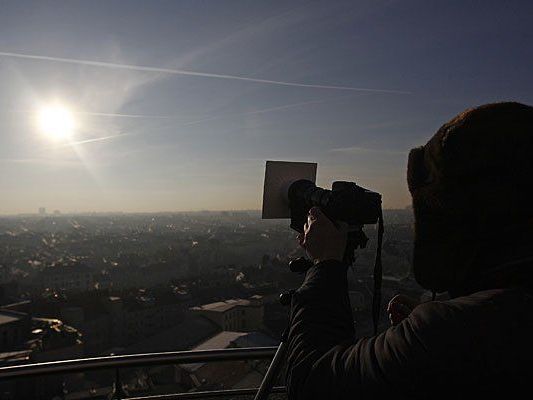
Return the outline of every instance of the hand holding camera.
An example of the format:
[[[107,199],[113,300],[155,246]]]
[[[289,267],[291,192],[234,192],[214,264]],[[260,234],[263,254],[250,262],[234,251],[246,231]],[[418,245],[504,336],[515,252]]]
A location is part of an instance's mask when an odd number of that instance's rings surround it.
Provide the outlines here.
[[[311,260],[316,264],[322,261],[330,260],[343,261],[343,258],[347,242],[348,224],[341,222],[334,223],[317,207],[312,207],[309,211],[307,221],[304,226],[304,232],[298,235],[298,239],[300,244],[306,251]]]

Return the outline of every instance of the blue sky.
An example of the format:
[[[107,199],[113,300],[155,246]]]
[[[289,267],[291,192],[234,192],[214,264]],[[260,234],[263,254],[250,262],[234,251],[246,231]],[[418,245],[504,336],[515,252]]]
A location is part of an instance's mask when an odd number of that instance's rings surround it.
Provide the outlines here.
[[[422,144],[447,120],[465,108],[495,101],[512,100],[533,104],[533,23],[533,3],[526,1],[174,1],[0,1],[0,214],[35,211],[39,206],[66,211],[167,211],[209,209],[260,209],[265,159],[319,162],[319,184],[328,185],[335,179],[352,180],[383,194],[386,208],[406,207],[410,202],[405,181],[406,158],[409,148]],[[35,126],[35,111],[56,100],[74,110],[77,127],[72,144],[51,142]]]

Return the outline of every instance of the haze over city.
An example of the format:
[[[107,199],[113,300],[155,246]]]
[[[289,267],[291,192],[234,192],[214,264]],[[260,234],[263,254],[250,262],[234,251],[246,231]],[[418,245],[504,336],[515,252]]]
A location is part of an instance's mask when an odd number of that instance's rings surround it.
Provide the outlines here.
[[[299,2],[99,1],[81,2],[28,1],[2,3],[0,17],[0,184],[2,195],[0,214],[37,212],[39,207],[66,212],[221,210],[260,209],[265,159],[319,162],[318,184],[329,185],[332,180],[351,180],[383,194],[385,208],[405,208],[410,202],[405,179],[407,153],[411,147],[423,144],[441,124],[465,108],[493,101],[514,100],[532,104],[531,2],[475,2],[375,1]]]

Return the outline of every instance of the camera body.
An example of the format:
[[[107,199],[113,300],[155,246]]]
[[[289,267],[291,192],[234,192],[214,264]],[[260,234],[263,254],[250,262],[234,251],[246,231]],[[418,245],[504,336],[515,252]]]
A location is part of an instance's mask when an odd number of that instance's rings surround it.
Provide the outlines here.
[[[312,207],[319,207],[324,214],[334,222],[338,221],[347,223],[351,231],[360,230],[364,224],[377,224],[381,211],[381,195],[359,186],[355,182],[335,181],[330,190],[317,187],[311,180],[301,179],[291,183],[287,194],[290,208],[291,228],[303,234],[309,211]]]
[[[383,220],[381,206],[381,195],[359,186],[355,182],[337,181],[332,184],[331,190],[315,186],[317,164],[304,162],[266,161],[262,216],[263,219],[290,218],[290,227],[300,233],[304,233],[304,227],[307,221],[309,210],[313,207],[319,207],[324,214],[334,223],[343,222],[348,225],[347,239],[344,260],[347,265],[352,265],[355,259],[354,250],[366,247],[368,239],[363,231],[363,226],[367,224],[378,224],[378,232],[382,232]],[[304,272],[311,266],[311,261],[303,258],[291,261],[290,268],[295,272]]]

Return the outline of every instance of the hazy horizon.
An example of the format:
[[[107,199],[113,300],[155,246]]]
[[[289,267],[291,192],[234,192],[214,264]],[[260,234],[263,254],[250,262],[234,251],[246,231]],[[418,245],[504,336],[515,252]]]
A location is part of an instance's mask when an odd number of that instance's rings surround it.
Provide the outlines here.
[[[489,102],[511,100],[533,104],[532,54],[531,2],[498,3],[365,1],[263,2],[231,1],[209,2],[184,1],[4,1],[0,15],[0,105],[0,216],[36,212],[39,207],[65,212],[144,212],[261,209],[264,160],[318,161],[318,184],[327,187],[335,180],[350,180],[382,194],[385,209],[402,209],[411,204],[405,177],[408,149],[423,144],[442,124],[466,108]],[[64,132],[55,131],[58,121]]]
[[[209,209],[187,210],[181,210],[135,211],[107,210],[109,211],[65,211],[53,209],[46,209],[46,214],[39,214],[39,209],[32,212],[8,213],[0,214],[0,217],[35,216],[47,217],[51,216],[55,217],[60,216],[83,215],[98,215],[115,214],[119,215],[142,214],[152,215],[159,214],[206,213],[222,213],[226,212],[233,213],[244,213],[249,212],[261,214],[261,209]],[[407,206],[402,208],[384,208],[383,212],[394,211],[412,211],[412,206]],[[276,220],[282,220],[286,218],[277,218]],[[55,214],[57,210],[59,213]]]

